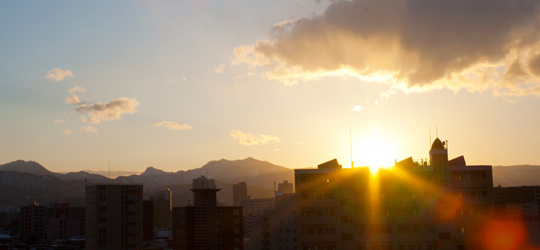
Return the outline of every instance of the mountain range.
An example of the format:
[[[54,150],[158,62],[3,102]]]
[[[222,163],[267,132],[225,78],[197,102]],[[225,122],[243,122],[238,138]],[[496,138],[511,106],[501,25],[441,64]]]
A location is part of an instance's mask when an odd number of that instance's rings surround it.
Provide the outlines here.
[[[144,185],[144,194],[146,198],[157,190],[165,188],[171,189],[173,196],[173,206],[185,206],[192,196],[190,189],[193,179],[203,175],[216,180],[217,187],[222,189],[218,194],[218,200],[232,205],[232,184],[244,181],[248,184],[248,194],[253,198],[273,197],[274,182],[278,183],[284,180],[294,183],[294,170],[251,158],[241,160],[227,160],[211,161],[199,168],[174,172],[167,172],[150,166],[142,173],[116,177],[109,181],[115,183],[140,183]],[[62,202],[64,198],[73,197],[84,197],[84,184],[101,183],[108,183],[109,179],[103,175],[86,171],[63,173],[58,173],[50,171],[37,162],[18,160],[0,166],[0,211],[13,210],[25,204],[29,204],[35,201],[42,204],[52,202]],[[493,166],[494,186],[509,186],[540,185],[540,166],[526,165],[517,166]]]
[[[119,176],[110,180],[113,183],[140,183],[144,185],[144,196],[147,197],[157,190],[165,188],[171,189],[173,197],[173,206],[184,206],[192,197],[191,189],[192,180],[202,175],[215,180],[218,188],[222,189],[218,194],[218,200],[232,205],[232,184],[244,181],[248,186],[248,194],[253,198],[264,198],[273,196],[274,184],[285,180],[294,183],[294,170],[251,158],[233,161],[222,159],[218,161],[211,161],[199,168],[184,171],[168,172],[149,166],[143,173],[126,176]],[[84,184],[101,183],[109,183],[109,178],[101,175],[84,171],[64,173],[56,173],[48,170],[37,162],[18,160],[0,166],[0,211],[13,210],[22,205],[37,202],[43,204],[51,202],[62,202],[65,197],[84,197]]]

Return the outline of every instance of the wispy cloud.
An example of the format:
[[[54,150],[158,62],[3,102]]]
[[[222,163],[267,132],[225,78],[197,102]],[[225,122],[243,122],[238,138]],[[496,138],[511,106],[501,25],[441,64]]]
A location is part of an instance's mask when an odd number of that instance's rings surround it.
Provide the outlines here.
[[[152,124],[154,125],[152,126],[159,127],[164,127],[170,130],[188,130],[193,129],[193,127],[189,125],[185,124],[179,124],[175,122],[166,121],[162,121],[162,122]]]
[[[69,104],[76,105],[82,104],[81,103],[81,102],[78,97],[77,95],[73,94],[72,95],[64,99],[65,102]]]
[[[244,133],[241,131],[232,130],[229,135],[236,140],[242,145],[252,145],[267,144],[270,142],[280,142],[279,138],[275,136],[261,134],[257,136],[252,134]]]
[[[67,135],[68,134],[72,134],[73,132],[73,130],[66,130],[62,133]]]
[[[54,122],[55,124],[59,124],[65,121],[61,119],[55,119]]]
[[[82,87],[77,86],[72,88],[71,89],[70,87],[69,92],[73,94],[76,93],[83,93],[87,91],[86,89]]]
[[[351,110],[353,111],[357,111],[355,112],[361,113],[362,107],[357,105]]]
[[[100,123],[103,119],[104,121],[111,120],[120,120],[122,115],[126,113],[135,113],[140,103],[135,99],[123,97],[120,97],[109,102],[103,103],[98,102],[94,104],[90,105],[83,104],[76,108],[75,112],[84,114],[87,113],[87,117],[81,117],[81,120],[85,122],[96,123]]]
[[[42,78],[53,80],[58,82],[63,80],[66,77],[73,77],[73,75],[71,71],[69,70],[62,70],[59,68],[54,68],[50,70],[49,70],[45,76]]]
[[[219,74],[224,73],[224,70],[225,64],[220,64],[219,66],[214,69],[214,72]]]
[[[81,127],[81,131],[84,132],[88,133],[91,132],[96,133],[98,131],[95,127],[91,126],[83,126],[85,127]]]

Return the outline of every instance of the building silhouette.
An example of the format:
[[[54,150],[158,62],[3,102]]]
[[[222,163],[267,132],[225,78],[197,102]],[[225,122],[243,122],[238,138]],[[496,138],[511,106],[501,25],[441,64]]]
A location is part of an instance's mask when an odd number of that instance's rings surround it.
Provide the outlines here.
[[[155,191],[153,195],[149,197],[149,200],[153,201],[153,225],[154,229],[159,230],[170,230],[171,228],[172,193],[169,189],[162,189],[164,190]]]
[[[287,180],[284,180],[283,183],[279,183],[278,186],[278,192],[280,192],[282,194],[287,194],[294,193],[294,191],[293,184],[288,182]]]
[[[240,206],[240,202],[244,200],[248,200],[250,198],[248,195],[246,182],[241,182],[237,184],[233,184],[233,206]]]
[[[202,176],[193,180],[193,197],[194,203],[184,207],[173,207],[173,249],[178,250],[216,250],[220,249],[243,250],[243,215],[242,207],[236,206],[229,207],[225,206],[219,206],[216,198],[217,192],[221,190],[216,188],[214,180]]]
[[[248,217],[251,221],[250,247],[246,250],[272,250],[293,249],[297,249],[297,227],[295,205],[295,194],[285,194],[276,196],[275,209],[264,210],[264,215]]]
[[[143,188],[142,184],[94,184],[96,185],[86,186],[86,250],[95,250],[104,249],[108,250],[125,249],[142,249],[143,227]]]
[[[46,234],[46,211],[45,206],[42,206],[37,203],[31,205],[20,207],[20,236],[23,241],[34,240],[45,240]]]
[[[298,230],[297,248],[304,250],[334,250],[338,249],[381,250],[389,250],[393,249],[406,250],[474,249],[481,246],[480,238],[471,238],[481,227],[481,215],[488,213],[491,208],[493,193],[492,166],[467,166],[464,157],[459,157],[449,161],[447,145],[437,138],[433,143],[430,152],[430,161],[414,161],[412,157],[396,163],[393,170],[380,170],[376,176],[371,175],[367,167],[344,169],[335,159],[319,165],[317,169],[295,169],[297,226]]]

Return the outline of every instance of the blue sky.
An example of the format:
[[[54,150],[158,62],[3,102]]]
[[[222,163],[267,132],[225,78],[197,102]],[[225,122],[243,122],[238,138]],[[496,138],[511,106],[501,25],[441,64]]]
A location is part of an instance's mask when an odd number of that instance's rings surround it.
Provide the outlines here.
[[[349,159],[349,126],[353,132],[354,161],[362,165],[369,156],[364,145],[376,136],[383,147],[391,147],[387,154],[389,161],[408,157],[421,158],[427,157],[430,124],[434,138],[437,125],[441,139],[449,140],[451,156],[465,155],[468,163],[501,165],[520,164],[540,164],[537,156],[540,118],[535,112],[540,107],[536,94],[498,96],[490,89],[451,88],[453,84],[409,93],[393,83],[370,81],[348,74],[320,75],[315,79],[299,78],[294,86],[268,77],[268,70],[259,64],[233,63],[235,47],[256,45],[258,41],[278,41],[283,38],[273,28],[276,23],[304,18],[312,21],[325,12],[331,2],[303,0],[265,1],[239,1],[92,1],[1,2],[0,10],[0,163],[21,159],[37,161],[53,171],[98,170],[105,169],[110,159],[115,169],[141,171],[150,166],[170,171],[200,167],[209,160],[255,158],[292,168],[310,167],[336,157],[346,166]],[[123,111],[113,119],[93,123],[81,120],[91,112],[75,113],[77,107],[109,102],[124,97],[139,103],[132,112]],[[44,77],[53,69],[69,70],[71,74],[58,81]],[[82,87],[87,91],[74,93],[82,102],[75,105],[66,103],[65,99],[73,94],[68,91],[75,87]],[[191,129],[169,129],[165,126],[154,126],[163,121],[187,124]],[[241,138],[255,140],[258,144],[247,145]],[[294,62],[282,57],[279,62],[290,65]],[[232,131],[242,131],[239,137],[230,136]],[[303,64],[304,70],[312,66]]]

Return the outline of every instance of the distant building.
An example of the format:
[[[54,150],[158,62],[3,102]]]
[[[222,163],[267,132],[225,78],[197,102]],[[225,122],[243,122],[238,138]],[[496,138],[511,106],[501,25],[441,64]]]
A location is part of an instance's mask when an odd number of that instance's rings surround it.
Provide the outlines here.
[[[265,210],[275,209],[276,202],[276,198],[272,197],[273,198],[270,198],[252,199],[241,201],[241,205],[243,208],[244,214],[248,214],[252,216],[260,216],[265,215]]]
[[[53,244],[57,245],[59,240],[67,240],[71,237],[84,235],[80,231],[80,221],[77,219],[72,219],[63,217],[61,218],[51,218],[48,223],[47,230],[47,241]]]
[[[46,230],[46,223],[45,206],[40,206],[37,202],[31,205],[20,207],[20,236],[23,241],[26,241],[31,239],[38,240],[45,240]]]
[[[295,194],[285,194],[280,196],[275,196],[276,200],[275,209],[266,210],[262,216],[247,217],[251,220],[250,235],[250,240],[249,249],[245,250],[272,250],[293,249],[297,249],[297,236],[296,209]]]
[[[293,184],[288,182],[286,179],[283,183],[279,183],[278,186],[278,191],[282,193],[283,194],[287,194],[294,193]]]
[[[492,166],[476,166],[466,165],[463,156],[448,161],[447,145],[437,138],[433,143],[430,152],[430,164],[424,161],[418,162],[409,158],[395,164],[394,170],[380,170],[376,176],[371,175],[368,168],[353,168],[343,169],[336,159],[319,165],[317,169],[295,169],[297,230],[297,249],[319,249],[332,250],[343,249],[400,250],[481,249],[482,242],[477,238],[472,238],[482,225],[481,216],[490,212],[493,196]]]
[[[209,180],[203,176],[193,180],[193,188],[194,202],[193,206],[181,207],[173,207],[173,249],[178,250],[243,250],[242,207],[235,206],[231,207],[217,207],[216,193],[221,189],[216,189],[214,180]]]
[[[155,191],[153,195],[149,197],[149,200],[153,201],[153,227],[156,229],[171,230],[171,226],[172,194],[169,189],[163,189],[165,190]]]
[[[192,185],[193,189],[216,189],[215,179],[208,179],[203,175],[197,178],[192,181]]]
[[[86,250],[99,250],[104,249],[108,250],[125,249],[142,249],[143,226],[143,204],[142,200],[143,192],[143,186],[140,184],[97,184],[86,187]]]
[[[240,206],[240,202],[244,200],[248,200],[249,198],[247,190],[247,186],[246,182],[241,182],[237,184],[233,184],[233,206]]]

